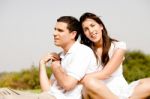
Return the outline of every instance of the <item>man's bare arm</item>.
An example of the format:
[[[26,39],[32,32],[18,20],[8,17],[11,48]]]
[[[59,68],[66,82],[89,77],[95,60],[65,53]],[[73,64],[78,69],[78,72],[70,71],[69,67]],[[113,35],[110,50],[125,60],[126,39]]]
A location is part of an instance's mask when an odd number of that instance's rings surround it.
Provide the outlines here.
[[[58,83],[61,87],[67,91],[72,89],[77,85],[78,81],[78,80],[71,76],[67,74],[61,66],[60,61],[53,61],[51,65],[51,68],[54,75]]]
[[[47,75],[46,68],[45,64],[41,62],[39,64],[39,74],[40,84],[42,91],[48,91],[50,87],[51,86],[50,81]]]
[[[50,88],[51,84],[52,80],[51,82],[47,75],[46,69],[46,65],[49,61],[54,60],[60,60],[59,55],[56,54],[58,53],[51,53],[49,54],[48,54],[41,59],[39,65],[39,74],[40,84],[42,91],[48,91]]]

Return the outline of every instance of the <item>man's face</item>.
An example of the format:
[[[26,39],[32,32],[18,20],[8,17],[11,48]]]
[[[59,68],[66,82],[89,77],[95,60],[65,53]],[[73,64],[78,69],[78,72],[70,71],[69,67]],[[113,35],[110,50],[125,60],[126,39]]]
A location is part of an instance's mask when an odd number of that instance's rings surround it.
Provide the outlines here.
[[[67,23],[61,22],[57,22],[54,29],[55,29],[54,34],[54,42],[56,46],[59,46],[63,48],[69,44],[70,44],[70,43],[72,40],[72,32],[71,34],[67,28]]]

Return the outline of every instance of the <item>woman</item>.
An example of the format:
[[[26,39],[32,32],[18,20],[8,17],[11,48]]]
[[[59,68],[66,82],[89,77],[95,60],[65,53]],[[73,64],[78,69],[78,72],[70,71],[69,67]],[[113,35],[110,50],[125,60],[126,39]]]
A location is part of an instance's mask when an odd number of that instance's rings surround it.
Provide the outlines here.
[[[81,82],[84,86],[83,91],[82,90],[84,99],[133,99],[142,99],[147,97],[150,96],[150,87],[148,82],[150,82],[150,78],[147,78],[139,80],[134,82],[129,85],[123,76],[122,71],[123,73],[122,67],[122,63],[124,59],[124,55],[126,51],[126,44],[123,42],[118,41],[109,37],[106,29],[105,26],[99,17],[92,13],[84,13],[80,18],[80,22],[82,26],[83,32],[81,35],[81,43],[82,43],[90,47],[91,47],[94,52],[97,59],[97,63],[99,67],[96,71],[85,76]]]

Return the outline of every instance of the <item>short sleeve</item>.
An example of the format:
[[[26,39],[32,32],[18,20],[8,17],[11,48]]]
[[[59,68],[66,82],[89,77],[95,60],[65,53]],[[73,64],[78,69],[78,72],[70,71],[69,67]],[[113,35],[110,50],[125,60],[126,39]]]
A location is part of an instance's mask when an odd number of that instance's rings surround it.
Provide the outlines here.
[[[126,43],[121,41],[122,42],[115,42],[115,49],[122,49],[126,50],[127,48],[126,47]]]
[[[114,53],[117,49],[120,49],[127,50],[126,45],[126,43],[122,41],[116,42],[117,41],[113,42],[112,42],[109,52],[109,57],[112,57]]]
[[[94,58],[95,57],[94,54],[90,48],[90,50],[86,48],[87,49],[82,49],[82,52],[80,48],[80,51],[76,51],[78,52],[74,55],[74,57],[69,65],[66,70],[67,70],[67,74],[77,79],[77,80],[81,80],[81,78],[86,74],[86,70],[87,71],[89,66],[92,65],[92,66],[95,64],[91,64],[91,62]],[[96,64],[96,61],[95,62]]]

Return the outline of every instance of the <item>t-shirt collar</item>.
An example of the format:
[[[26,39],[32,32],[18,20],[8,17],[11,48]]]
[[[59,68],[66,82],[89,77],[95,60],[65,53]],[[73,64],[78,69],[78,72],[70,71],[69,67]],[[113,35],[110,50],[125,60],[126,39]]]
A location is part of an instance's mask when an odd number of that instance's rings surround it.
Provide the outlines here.
[[[76,51],[77,46],[79,43],[77,40],[71,47],[66,54],[64,51],[62,53],[61,51],[60,58],[64,58],[65,55],[68,54],[72,53],[75,49]]]

